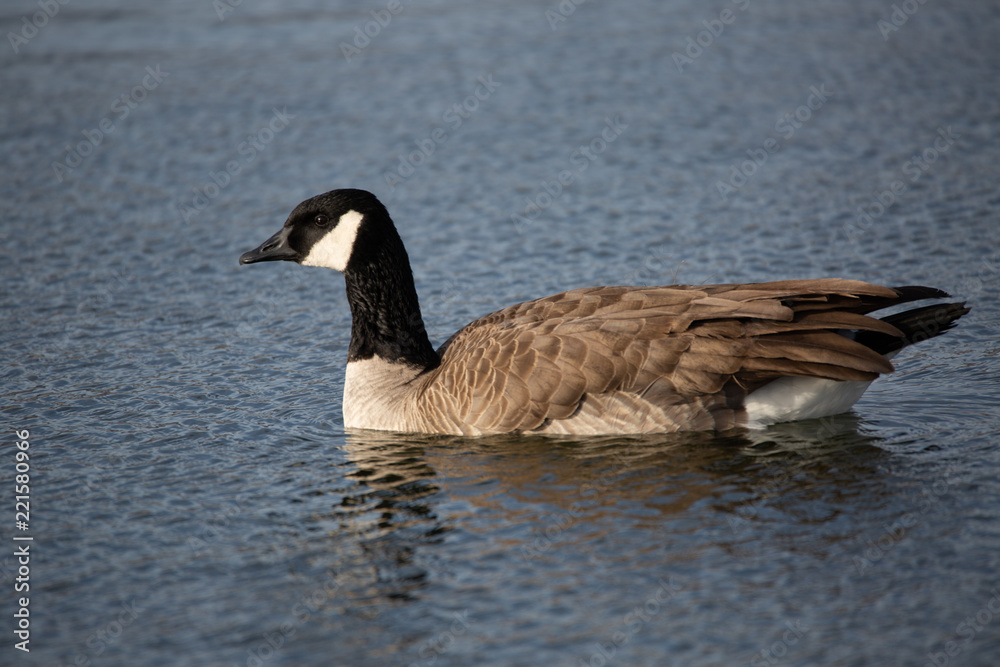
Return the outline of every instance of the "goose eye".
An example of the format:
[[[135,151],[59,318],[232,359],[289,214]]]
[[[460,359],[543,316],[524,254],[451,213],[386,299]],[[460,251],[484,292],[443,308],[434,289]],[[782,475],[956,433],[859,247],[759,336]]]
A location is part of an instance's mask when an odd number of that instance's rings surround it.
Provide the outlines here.
[[[329,217],[323,214],[315,215],[314,222],[318,227],[324,227],[328,225],[329,221]]]

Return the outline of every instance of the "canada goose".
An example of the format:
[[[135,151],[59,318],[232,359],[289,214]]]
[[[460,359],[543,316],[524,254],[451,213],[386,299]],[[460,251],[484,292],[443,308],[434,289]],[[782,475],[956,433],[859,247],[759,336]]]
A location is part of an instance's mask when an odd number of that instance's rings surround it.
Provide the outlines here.
[[[865,314],[893,305],[950,295],[934,288],[914,286],[889,288],[852,280],[830,279],[791,280],[751,284],[589,287],[509,306],[466,325],[435,351],[424,329],[407,253],[386,209],[371,193],[344,188],[299,203],[278,233],[240,257],[240,264],[279,260],[343,271],[353,320],[343,400],[344,427],[410,432],[474,435],[526,431],[556,434],[615,434],[759,427],[776,422],[823,417],[847,411],[877,376],[894,371],[888,359],[904,346],[940,334],[970,310],[961,302],[932,305],[876,319]]]

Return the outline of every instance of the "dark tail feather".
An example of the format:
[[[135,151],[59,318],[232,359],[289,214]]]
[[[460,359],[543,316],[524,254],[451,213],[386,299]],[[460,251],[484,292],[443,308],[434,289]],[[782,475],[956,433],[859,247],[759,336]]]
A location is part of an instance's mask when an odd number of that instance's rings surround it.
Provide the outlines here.
[[[891,288],[899,294],[899,298],[895,303],[901,303],[924,299],[930,299],[947,298],[952,295],[940,289],[924,286],[915,285],[913,286],[896,286]]]
[[[938,304],[922,307],[891,315],[880,319],[898,328],[903,334],[902,338],[875,331],[859,331],[855,337],[856,341],[881,354],[892,352],[907,346],[939,335],[952,328],[958,319],[970,311],[963,302]],[[893,289],[914,297],[906,300],[915,300],[921,298],[939,298],[948,294],[930,288],[905,287]],[[918,296],[916,290],[928,290],[927,296]]]
[[[896,286],[891,288],[896,294],[892,297],[878,296],[880,297],[862,296],[859,304],[852,305],[845,309],[862,314],[866,314],[886,308],[920,300],[949,298],[951,295],[939,289],[923,286]]]

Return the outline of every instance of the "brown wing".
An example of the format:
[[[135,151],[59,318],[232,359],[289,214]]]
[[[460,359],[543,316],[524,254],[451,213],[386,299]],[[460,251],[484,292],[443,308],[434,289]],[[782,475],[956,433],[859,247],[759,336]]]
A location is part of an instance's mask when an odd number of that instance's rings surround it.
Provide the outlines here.
[[[713,395],[745,394],[779,376],[792,375],[867,381],[894,369],[883,356],[841,334],[837,330],[869,330],[892,336],[903,336],[893,325],[863,314],[879,308],[932,295],[924,292],[906,293],[857,281],[829,279],[785,281],[743,285],[641,287],[598,287],[575,290],[524,303],[488,315],[464,327],[440,348],[441,364],[426,377],[422,387],[432,405],[483,431],[527,430],[574,415],[586,396],[620,390],[662,405],[678,404]]]

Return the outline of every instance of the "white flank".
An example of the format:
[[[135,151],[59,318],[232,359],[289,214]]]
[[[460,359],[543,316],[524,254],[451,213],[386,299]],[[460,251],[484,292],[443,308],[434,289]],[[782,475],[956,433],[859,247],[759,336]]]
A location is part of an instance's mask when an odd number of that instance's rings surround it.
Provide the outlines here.
[[[311,249],[306,257],[300,263],[305,266],[314,266],[328,268],[343,272],[346,268],[352,252],[358,229],[363,219],[362,213],[352,210],[343,214],[336,225],[321,238]]]

